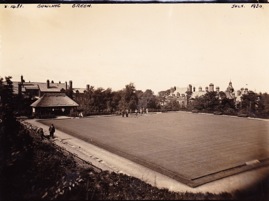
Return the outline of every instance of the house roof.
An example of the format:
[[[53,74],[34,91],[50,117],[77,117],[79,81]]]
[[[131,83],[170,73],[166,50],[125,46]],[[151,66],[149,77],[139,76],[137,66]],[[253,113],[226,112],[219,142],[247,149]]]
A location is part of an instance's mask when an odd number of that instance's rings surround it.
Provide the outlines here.
[[[24,82],[22,86],[22,92],[25,92],[27,90],[37,90],[39,89],[38,84],[39,86],[40,82]],[[13,82],[13,92],[14,94],[18,94],[19,89],[17,88],[19,88],[19,84],[22,82],[14,81]]]
[[[47,88],[47,83],[45,82],[32,82],[28,81],[30,82],[24,82],[22,86],[22,92],[25,92],[27,90],[39,90],[44,93],[49,92],[62,92],[62,88],[64,90],[66,90],[66,87],[69,88],[69,85],[66,86],[66,83],[51,83],[50,81],[49,86],[51,87]],[[18,92],[19,84],[22,82],[17,81],[13,81],[13,90],[14,94],[18,94]]]
[[[27,90],[38,90],[39,88],[37,84],[33,85],[26,85],[23,87]]]
[[[31,107],[76,107],[79,105],[65,94],[61,93],[56,93],[58,94],[52,93],[46,93],[40,98],[38,100],[31,104]]]
[[[47,83],[39,83],[39,87],[41,92],[61,92],[62,88],[64,91],[66,88],[66,84],[64,83],[49,83],[49,88],[47,87]]]

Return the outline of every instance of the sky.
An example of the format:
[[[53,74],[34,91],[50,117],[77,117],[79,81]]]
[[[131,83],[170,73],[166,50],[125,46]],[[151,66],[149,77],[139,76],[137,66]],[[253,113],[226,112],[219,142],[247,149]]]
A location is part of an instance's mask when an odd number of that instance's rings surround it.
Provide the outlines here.
[[[200,86],[204,88],[212,83],[224,91],[231,80],[236,91],[242,87],[258,92],[269,92],[269,4],[263,4],[262,8],[256,9],[251,8],[251,4],[244,4],[244,8],[231,8],[233,4],[172,4],[92,4],[90,8],[72,8],[72,4],[61,4],[61,8],[37,8],[39,4],[26,4],[18,9],[4,8],[3,3],[0,8],[0,77],[12,76],[14,81],[19,81],[22,74],[26,81],[35,81],[44,82],[48,79],[57,82],[73,81],[73,87],[82,88],[89,84],[94,87],[111,88],[115,90],[123,89],[128,83],[134,83],[136,89],[144,90],[151,89],[156,93],[174,86],[185,87],[191,84],[197,88]]]

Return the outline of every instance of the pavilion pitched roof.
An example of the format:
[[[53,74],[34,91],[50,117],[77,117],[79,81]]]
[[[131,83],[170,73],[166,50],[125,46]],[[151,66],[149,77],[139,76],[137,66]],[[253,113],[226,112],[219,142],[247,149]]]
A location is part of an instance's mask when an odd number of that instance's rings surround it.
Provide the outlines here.
[[[31,104],[31,107],[75,107],[79,106],[79,105],[65,94],[63,93],[46,93],[40,98],[38,100]]]

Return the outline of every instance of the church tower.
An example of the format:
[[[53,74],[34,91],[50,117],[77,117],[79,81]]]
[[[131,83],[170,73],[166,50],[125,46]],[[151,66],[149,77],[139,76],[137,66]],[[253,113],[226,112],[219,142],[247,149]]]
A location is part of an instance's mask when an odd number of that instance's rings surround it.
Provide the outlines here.
[[[228,86],[225,92],[227,98],[230,99],[234,99],[235,97],[234,89],[232,85],[232,82],[230,81]]]
[[[234,89],[232,85],[232,82],[230,81],[228,86],[226,90],[226,92],[230,92],[230,93],[234,92]]]

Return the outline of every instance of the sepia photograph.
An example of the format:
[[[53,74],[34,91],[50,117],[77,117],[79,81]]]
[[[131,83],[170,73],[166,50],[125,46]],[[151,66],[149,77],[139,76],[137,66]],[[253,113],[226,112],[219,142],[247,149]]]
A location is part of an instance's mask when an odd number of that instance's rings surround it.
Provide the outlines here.
[[[33,1],[1,0],[0,13],[0,200],[269,200],[269,11],[269,4],[265,1],[232,0],[178,1]]]

